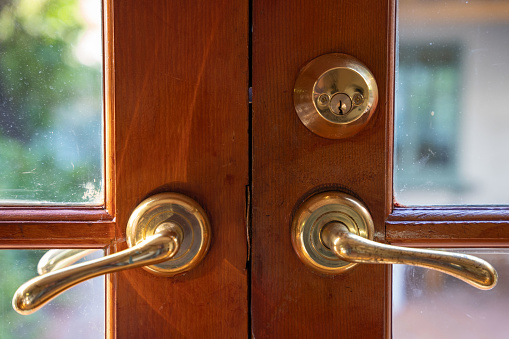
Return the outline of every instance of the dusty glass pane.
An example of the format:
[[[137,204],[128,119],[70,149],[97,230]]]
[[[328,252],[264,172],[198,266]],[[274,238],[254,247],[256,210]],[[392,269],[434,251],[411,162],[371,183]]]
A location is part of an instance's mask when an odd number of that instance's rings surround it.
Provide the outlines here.
[[[52,204],[65,203],[98,205],[103,203],[103,181],[102,74],[101,0],[7,0],[0,2],[0,204]]]
[[[15,312],[11,305],[12,297],[19,286],[37,275],[37,262],[46,251],[40,250],[1,250],[0,255],[0,271],[3,272],[0,282],[0,337],[4,339],[35,338],[46,339],[56,339],[63,338],[82,339],[105,338],[105,281],[104,276],[95,278],[84,282],[63,293],[38,311],[30,315],[24,316]],[[102,255],[101,250],[83,259],[88,260]]]
[[[509,297],[509,251],[505,250],[463,250],[458,252],[471,254],[485,259],[493,265],[499,274],[499,282],[494,289],[487,291],[479,290],[451,276],[435,271],[404,265],[393,265],[393,339],[446,338],[508,338],[509,330]]]
[[[404,205],[452,205],[509,204],[509,108],[505,103],[509,87],[509,0],[454,0],[450,1],[398,0],[398,9],[395,122],[395,173],[394,188],[397,201]]]

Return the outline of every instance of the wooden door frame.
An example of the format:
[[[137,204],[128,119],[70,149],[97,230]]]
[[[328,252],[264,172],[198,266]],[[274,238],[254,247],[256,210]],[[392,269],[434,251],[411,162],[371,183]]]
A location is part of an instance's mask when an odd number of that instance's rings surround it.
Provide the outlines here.
[[[197,200],[207,212],[211,220],[212,242],[208,255],[200,265],[187,274],[173,278],[160,278],[140,269],[107,276],[106,337],[151,337],[182,336],[195,337],[216,335],[222,337],[248,336],[246,188],[249,184],[248,133],[248,57],[249,13],[247,1],[240,4],[233,0],[211,3],[153,1],[149,4],[142,4],[137,1],[103,0],[103,69],[106,200],[104,206],[88,207],[24,207],[12,206],[0,207],[0,249],[67,248],[103,248],[111,252],[126,249],[125,228],[128,217],[136,205],[149,195],[164,191],[180,192]],[[149,125],[158,117],[157,132]],[[179,145],[188,145],[188,152],[179,152]],[[160,151],[157,157],[150,156],[157,147]],[[232,99],[231,89],[239,89]],[[143,181],[135,173],[144,173]],[[138,154],[144,162],[136,162]],[[230,101],[226,109],[221,105]]]
[[[344,275],[335,278],[319,276],[304,267],[295,254],[290,243],[290,225],[293,214],[303,200],[316,193],[328,190],[340,190],[355,195],[367,205],[375,222],[375,241],[385,241],[385,223],[393,208],[392,190],[393,100],[394,86],[395,0],[380,1],[365,0],[353,2],[286,2],[258,1],[253,3],[253,176],[252,307],[252,323],[254,335],[258,338],[281,337],[325,337],[329,336],[362,337],[390,336],[390,296],[391,268],[373,265],[359,266]],[[370,123],[358,134],[345,140],[331,140],[318,137],[304,127],[298,118],[293,105],[292,90],[299,70],[310,60],[327,53],[343,53],[352,55],[367,65],[377,80],[380,97],[378,107]]]
[[[115,250],[126,249],[125,228],[131,212],[145,197],[165,191],[182,193],[197,201],[205,210],[211,222],[211,245],[206,257],[198,266],[185,274],[170,278],[156,276],[142,269],[119,272],[110,278],[110,293],[116,296],[109,308],[114,329],[110,330],[112,337],[233,337],[248,336],[247,202],[246,188],[249,184],[248,87],[249,68],[248,59],[249,12],[248,3],[229,0],[218,2],[182,2],[158,0],[144,3],[134,0],[110,0],[113,4],[109,16],[113,39],[105,43],[113,47],[114,71],[111,75],[114,88],[113,149],[116,156],[114,182],[116,198]]]

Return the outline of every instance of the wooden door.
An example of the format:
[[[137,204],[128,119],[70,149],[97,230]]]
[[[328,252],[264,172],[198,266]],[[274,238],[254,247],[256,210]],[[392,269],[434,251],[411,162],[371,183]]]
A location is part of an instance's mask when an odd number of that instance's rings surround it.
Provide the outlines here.
[[[105,91],[107,170],[107,204],[96,208],[2,208],[0,238],[3,247],[109,247],[112,251],[125,249],[125,226],[130,214],[139,202],[153,194],[166,191],[183,193],[201,203],[212,222],[212,243],[205,261],[189,273],[172,279],[157,277],[139,268],[108,277],[108,335],[120,338],[246,338],[327,338],[390,338],[390,266],[360,265],[343,276],[325,277],[313,273],[300,262],[292,248],[290,237],[291,219],[299,204],[314,193],[333,189],[351,193],[367,204],[375,222],[375,240],[418,246],[504,245],[509,238],[508,230],[500,227],[500,220],[509,220],[507,209],[406,209],[392,206],[392,127],[395,24],[395,0],[321,1],[212,1],[208,2],[109,0],[105,1]],[[364,130],[350,139],[330,140],[316,136],[302,125],[294,110],[292,92],[297,73],[310,59],[332,52],[348,53],[365,63],[377,79],[380,98],[376,114]],[[248,92],[251,82],[254,102],[249,112]]]
[[[156,276],[142,269],[131,270],[109,276],[107,282],[107,336],[117,338],[244,338],[248,336],[247,199],[247,188],[249,184],[248,55],[249,14],[247,1],[168,1],[104,0],[104,94],[106,137],[106,202],[104,206],[92,207],[52,206],[2,207],[0,211],[0,246],[4,248],[107,248],[111,252],[126,249],[125,230],[129,215],[141,201],[153,194],[170,191],[184,194],[194,199],[204,208],[211,222],[212,236],[210,250],[202,263],[189,273],[170,279]]]
[[[394,21],[394,2],[365,0],[352,2],[342,1],[262,1],[254,2],[253,15],[253,169],[252,179],[253,204],[252,279],[252,327],[255,338],[380,338],[388,333],[390,270],[382,265],[362,265],[343,275],[331,277],[317,275],[302,264],[293,250],[290,238],[290,228],[293,214],[303,200],[315,193],[328,190],[339,190],[352,193],[367,205],[374,219],[376,240],[383,241],[385,230],[384,222],[392,208],[391,187],[391,119]],[[380,102],[374,117],[365,129],[353,137],[342,140],[332,140],[319,137],[311,132],[300,122],[293,105],[293,87],[299,71],[307,62],[318,56],[335,52],[345,53],[360,59],[373,72],[379,88]]]
[[[248,135],[248,3],[235,1],[153,1],[147,2],[115,0],[109,18],[112,22],[113,50],[114,135],[115,175],[112,179],[116,188],[116,232],[117,250],[125,248],[125,226],[132,210],[145,198],[155,193],[168,191],[182,193],[196,200],[206,211],[211,221],[212,241],[208,254],[200,265],[186,274],[170,279],[156,276],[143,270],[129,270],[112,277],[114,334],[119,338],[215,337],[220,338],[242,338],[247,336],[248,312],[246,188],[249,184]]]
[[[322,191],[339,190],[356,196],[367,205],[375,223],[375,240],[397,245],[421,247],[481,247],[508,246],[507,224],[507,207],[424,207],[406,208],[393,203],[392,167],[393,145],[393,102],[395,47],[396,1],[270,1],[260,0],[253,4],[253,56],[252,219],[251,292],[252,332],[256,338],[391,338],[391,266],[361,265],[344,274],[332,277],[318,275],[303,265],[294,253],[289,235],[293,215],[300,204],[308,197]],[[377,81],[380,98],[374,117],[364,130],[351,138],[340,140],[324,139],[307,130],[298,118],[293,105],[292,90],[299,71],[310,60],[327,53],[344,53],[356,57],[368,66]]]

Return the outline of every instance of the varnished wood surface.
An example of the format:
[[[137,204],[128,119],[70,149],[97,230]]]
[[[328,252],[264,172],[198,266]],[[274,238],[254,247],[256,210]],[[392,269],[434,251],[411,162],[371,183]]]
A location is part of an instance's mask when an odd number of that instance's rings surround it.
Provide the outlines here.
[[[506,221],[492,222],[479,221],[475,222],[471,221],[466,222],[429,222],[417,223],[411,222],[391,223],[387,223],[386,236],[387,242],[395,245],[399,245],[421,247],[507,247],[509,244],[509,228]]]
[[[115,215],[116,209],[116,164],[115,141],[115,78],[114,33],[113,8],[114,0],[102,0],[103,4],[103,86],[103,110],[104,142],[105,167],[104,171],[105,179],[105,209],[110,215]]]
[[[92,221],[72,222],[64,219],[61,221],[22,221],[12,222],[0,221],[0,248],[39,248],[43,249],[50,248],[101,248],[110,245],[114,236],[114,223],[110,221]]]
[[[38,207],[29,206],[25,207],[0,207],[0,222],[13,221],[13,222],[20,221],[88,221],[113,220],[113,216],[110,214],[103,207]]]
[[[167,191],[183,193],[196,200],[206,211],[211,221],[212,241],[209,252],[200,265],[184,275],[173,278],[158,277],[141,269],[122,272],[114,278],[116,338],[245,338],[248,334],[248,297],[245,186],[249,184],[248,133],[248,2],[235,0],[213,1],[154,1],[114,0],[112,18],[114,22],[115,102],[116,205],[118,249],[125,248],[125,226],[132,210],[145,198],[155,193]]]
[[[389,223],[408,222],[442,222],[495,221],[502,221],[509,222],[509,208],[505,207],[489,206],[484,207],[468,206],[445,206],[443,207],[425,207],[403,208],[394,208],[394,209],[387,219]]]
[[[432,208],[395,208],[386,222],[386,240],[395,245],[399,244],[407,246],[435,247],[439,246],[452,247],[501,247],[509,245],[509,210],[505,207],[436,207]]]
[[[289,237],[292,216],[301,201],[316,192],[335,189],[351,192],[366,203],[376,222],[376,239],[407,246],[507,246],[509,214],[506,208],[392,208],[392,98],[394,46],[394,1],[257,1],[253,2],[254,30],[253,53],[253,116],[252,233],[251,282],[247,282],[246,210],[245,187],[248,183],[249,146],[247,100],[248,74],[248,5],[246,1],[192,2],[105,0],[105,75],[106,181],[107,197],[104,208],[0,207],[0,248],[21,248],[110,247],[119,250],[125,248],[125,225],[132,210],[143,199],[157,192],[174,191],[189,195],[203,205],[212,221],[213,237],[210,253],[197,269],[178,278],[158,278],[140,269],[108,276],[108,335],[120,338],[248,338],[248,298],[251,298],[251,331],[256,338],[373,338],[390,337],[390,271],[385,266],[363,265],[344,275],[335,277],[318,276],[306,268],[294,254]],[[315,136],[300,123],[293,107],[292,88],[300,67],[318,55],[334,52],[350,53],[368,65],[378,82],[381,99],[373,120],[364,132],[348,140],[328,140]]]
[[[393,14],[391,1],[275,1],[263,0],[254,2],[253,69],[253,176],[252,309],[252,330],[255,338],[382,338],[386,332],[388,276],[385,266],[360,265],[348,273],[333,278],[320,276],[305,268],[293,251],[290,239],[290,225],[293,213],[303,199],[319,191],[337,189],[356,194],[368,207],[376,224],[376,238],[383,238],[385,218],[392,203],[390,189],[387,185],[391,172],[391,162],[386,159],[391,152],[389,136],[386,128],[390,121],[387,110],[392,86],[387,76],[392,73],[391,31]],[[310,60],[320,55],[334,52],[351,54],[367,65],[377,80],[380,96],[379,105],[372,121],[364,131],[354,137],[343,140],[329,140],[314,135],[300,122],[294,109],[292,93],[295,79],[300,69]]]

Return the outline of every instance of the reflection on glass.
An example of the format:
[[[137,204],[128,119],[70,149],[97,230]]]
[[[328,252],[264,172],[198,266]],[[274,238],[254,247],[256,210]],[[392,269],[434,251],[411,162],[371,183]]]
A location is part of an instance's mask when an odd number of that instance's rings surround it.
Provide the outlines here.
[[[74,203],[99,205],[103,203],[102,119],[102,83],[101,0],[6,0],[0,2],[0,204]]]
[[[37,275],[37,263],[45,252],[41,250],[0,250],[0,270],[3,274],[0,280],[0,337],[4,339],[34,338],[45,339],[65,338],[82,339],[104,338],[105,332],[105,290],[104,275],[84,282],[70,289],[54,299],[38,311],[28,316],[22,316],[15,312],[11,305],[12,297],[19,286]],[[87,256],[85,261],[102,256],[102,251],[96,251],[93,255]]]
[[[505,103],[509,89],[509,0],[458,0],[446,1],[398,0],[398,44],[396,75],[395,134],[395,193],[397,201],[404,205],[444,205],[509,204],[509,196],[509,106]]]
[[[498,284],[494,289],[487,291],[479,290],[451,276],[435,271],[412,266],[398,265],[393,266],[393,339],[446,338],[507,338],[509,333],[509,301],[509,253],[505,250],[467,250],[458,252],[471,254],[486,260],[492,264],[498,272],[499,276]]]

